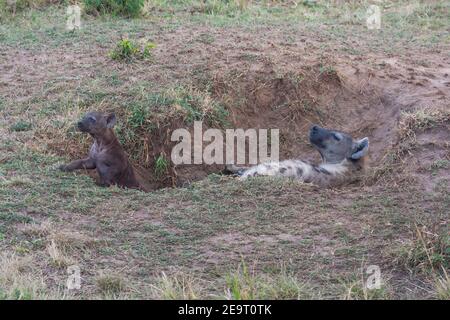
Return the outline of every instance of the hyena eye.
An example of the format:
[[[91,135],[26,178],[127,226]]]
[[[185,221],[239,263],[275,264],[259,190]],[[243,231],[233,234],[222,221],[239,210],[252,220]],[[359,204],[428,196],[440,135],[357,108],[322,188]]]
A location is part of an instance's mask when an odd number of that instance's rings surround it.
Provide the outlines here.
[[[95,123],[96,121],[97,120],[93,117],[89,117],[89,121],[92,123]]]
[[[335,140],[340,141],[342,140],[342,135],[338,133],[334,133],[333,136]]]

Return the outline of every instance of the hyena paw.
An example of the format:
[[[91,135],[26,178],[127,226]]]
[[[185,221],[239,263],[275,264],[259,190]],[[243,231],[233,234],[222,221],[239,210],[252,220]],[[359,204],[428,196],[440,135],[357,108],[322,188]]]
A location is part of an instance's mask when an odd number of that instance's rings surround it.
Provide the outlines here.
[[[59,166],[58,167],[59,170],[64,172],[68,172],[70,171],[68,167],[66,167],[68,166],[63,164]]]
[[[110,183],[102,181],[98,181],[97,183],[96,181],[96,185],[100,187],[110,187],[111,185]]]

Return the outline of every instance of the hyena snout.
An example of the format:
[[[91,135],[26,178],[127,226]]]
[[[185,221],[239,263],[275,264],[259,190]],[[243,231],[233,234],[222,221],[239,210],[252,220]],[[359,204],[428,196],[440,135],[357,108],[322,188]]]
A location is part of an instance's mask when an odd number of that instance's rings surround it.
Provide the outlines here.
[[[84,121],[78,121],[77,124],[78,129],[83,132],[84,130],[85,132],[87,128],[85,126],[83,122]]]
[[[99,112],[90,112],[85,115],[81,120],[77,122],[77,126],[80,131],[93,134],[100,134],[107,129],[113,128],[116,121],[115,113],[108,113],[110,114]]]
[[[95,119],[89,118],[83,118],[82,120],[78,121],[77,126],[78,128],[81,132],[92,133],[97,129],[98,129],[98,125],[96,123]]]
[[[319,147],[324,147],[324,143],[323,145],[324,140],[328,139],[328,138],[330,134],[330,130],[328,130],[317,125],[313,125],[310,129],[309,138],[311,143]]]

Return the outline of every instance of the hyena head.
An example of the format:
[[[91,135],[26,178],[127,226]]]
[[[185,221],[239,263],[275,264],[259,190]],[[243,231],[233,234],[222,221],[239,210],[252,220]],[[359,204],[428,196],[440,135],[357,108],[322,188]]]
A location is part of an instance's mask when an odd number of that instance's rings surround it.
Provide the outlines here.
[[[369,148],[369,139],[366,137],[360,140],[355,140],[349,135],[340,131],[330,130],[315,125],[311,127],[309,137],[311,143],[320,153],[324,162],[332,164],[340,163],[346,159],[356,163],[363,158],[367,153]]]
[[[90,112],[85,114],[81,120],[77,124],[78,128],[81,132],[85,132],[94,135],[101,135],[108,129],[113,128],[116,122],[116,117],[114,113]]]

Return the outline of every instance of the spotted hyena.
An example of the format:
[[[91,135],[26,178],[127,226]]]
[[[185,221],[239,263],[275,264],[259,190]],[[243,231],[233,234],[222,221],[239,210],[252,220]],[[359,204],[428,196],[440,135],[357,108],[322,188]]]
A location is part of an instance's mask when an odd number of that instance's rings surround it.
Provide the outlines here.
[[[66,172],[69,172],[80,169],[96,169],[99,175],[100,181],[97,183],[102,186],[109,186],[114,184],[122,187],[138,189],[143,189],[138,181],[133,167],[129,161],[127,155],[120,144],[113,130],[116,121],[116,117],[114,113],[106,113],[93,111],[86,114],[77,124],[78,128],[81,132],[88,133],[93,137],[94,141],[87,157],[73,161],[66,165],[61,165],[59,169]]]
[[[359,140],[355,140],[348,134],[338,131],[326,129],[315,125],[311,127],[309,134],[309,139],[312,145],[318,150],[322,157],[323,162],[319,165],[315,165],[303,160],[287,160],[279,162],[270,162],[261,164],[251,167],[238,167],[234,165],[227,166],[228,170],[240,176],[241,179],[257,176],[271,176],[284,177],[298,179],[305,182],[327,187],[341,184],[351,180],[358,173],[363,172],[365,159],[369,148],[369,139],[366,137]]]

